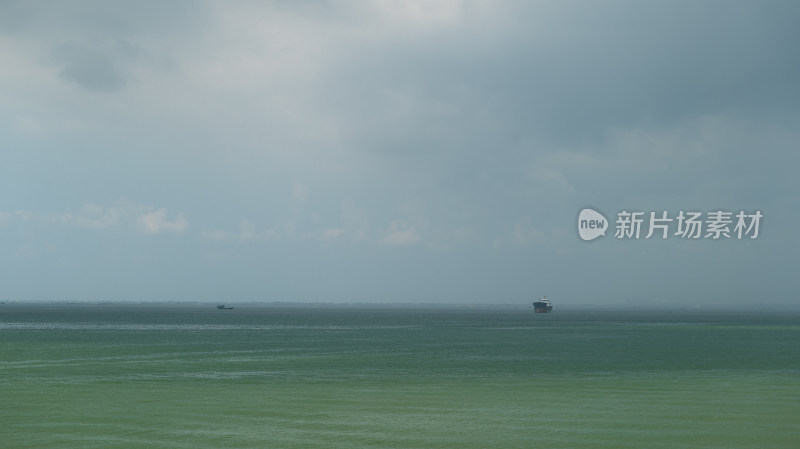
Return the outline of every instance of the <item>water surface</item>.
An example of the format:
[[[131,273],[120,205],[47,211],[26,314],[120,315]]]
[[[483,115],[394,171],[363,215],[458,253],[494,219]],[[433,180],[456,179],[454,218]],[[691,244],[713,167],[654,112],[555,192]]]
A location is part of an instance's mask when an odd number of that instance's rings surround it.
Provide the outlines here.
[[[797,447],[800,433],[800,315],[720,312],[571,311],[537,314],[526,308],[237,305],[234,310],[217,310],[213,305],[193,304],[0,304],[0,438],[6,447],[163,448],[271,447],[482,448],[488,447],[613,448],[715,448]]]

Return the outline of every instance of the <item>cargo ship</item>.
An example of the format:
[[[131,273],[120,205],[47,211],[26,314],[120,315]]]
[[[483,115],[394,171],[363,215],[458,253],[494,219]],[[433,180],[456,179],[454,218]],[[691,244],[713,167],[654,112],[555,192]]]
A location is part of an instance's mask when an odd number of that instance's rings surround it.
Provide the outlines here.
[[[549,299],[545,296],[537,301],[533,303],[535,313],[548,313],[552,311],[552,306]]]

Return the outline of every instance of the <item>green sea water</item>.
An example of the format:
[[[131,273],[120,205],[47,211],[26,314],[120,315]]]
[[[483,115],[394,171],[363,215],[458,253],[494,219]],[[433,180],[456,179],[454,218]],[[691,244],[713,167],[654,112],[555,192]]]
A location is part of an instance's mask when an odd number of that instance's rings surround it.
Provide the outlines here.
[[[232,311],[201,304],[2,304],[0,312],[0,446],[6,448],[672,448],[797,448],[800,444],[800,315],[792,314],[557,310],[550,314],[534,314],[528,308],[409,307],[238,305]]]

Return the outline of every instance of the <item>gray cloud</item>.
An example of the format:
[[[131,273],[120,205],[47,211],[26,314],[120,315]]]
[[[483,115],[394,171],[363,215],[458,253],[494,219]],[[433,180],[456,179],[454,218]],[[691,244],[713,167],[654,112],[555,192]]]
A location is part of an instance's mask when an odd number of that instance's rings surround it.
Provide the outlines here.
[[[122,89],[128,81],[124,66],[130,56],[121,54],[110,49],[92,49],[63,45],[53,50],[53,60],[63,66],[59,72],[59,77],[64,80],[73,82],[90,91],[111,92]]]
[[[615,2],[599,4],[566,3],[560,9],[531,3],[509,12],[505,29],[469,16],[464,26],[448,28],[421,37],[411,32],[383,45],[367,44],[346,55],[331,91],[336,93],[333,104],[348,104],[348,113],[363,113],[363,118],[392,116],[397,108],[392,93],[405,96],[409,102],[421,102],[421,123],[438,107],[444,117],[433,123],[446,127],[453,124],[494,126],[494,130],[503,140],[528,138],[532,135],[571,141],[597,139],[610,127],[677,123],[683,119],[723,113],[755,118],[798,109],[800,62],[793,47],[800,36],[790,17],[799,18],[800,8],[791,4],[739,2],[641,3]]]
[[[112,36],[117,37],[153,34],[168,34],[174,31],[191,29],[195,25],[203,22],[202,15],[205,9],[198,6],[195,2],[183,1],[172,1],[167,3],[147,0],[133,3],[117,3],[98,0],[79,0],[67,2],[54,2],[43,0],[23,1],[11,0],[0,3],[0,32],[16,35],[22,35],[40,38],[71,39],[77,36]]]
[[[240,2],[111,4],[102,2],[0,4],[0,49],[11,63],[0,75],[8,99],[0,109],[0,145],[8,149],[0,177],[14,195],[2,210],[64,211],[126,198],[186,215],[151,210],[143,228],[162,232],[146,241],[173,241],[170,267],[161,262],[167,247],[150,247],[141,254],[135,231],[106,244],[118,253],[133,255],[151,270],[179,270],[186,279],[210,279],[219,269],[243,296],[365,300],[427,298],[434,292],[469,301],[525,297],[533,289],[561,290],[561,297],[585,298],[593,288],[612,297],[633,297],[649,286],[658,286],[661,295],[695,293],[695,298],[716,293],[745,302],[754,287],[748,275],[771,266],[763,278],[779,297],[794,294],[792,279],[781,270],[797,245],[789,229],[796,217],[798,115],[797,4],[790,2],[551,3],[466,1],[436,2],[413,8],[410,3],[352,2]],[[667,243],[602,241],[586,246],[575,237],[574,220],[577,209],[588,204],[602,209],[763,208],[767,218],[763,237],[749,245]],[[50,227],[36,236],[64,259],[103,268],[105,248],[86,237],[84,250]],[[3,238],[12,247],[20,221],[6,217]],[[334,293],[304,281],[311,272],[343,290]],[[106,225],[105,214],[87,215],[82,230]],[[263,292],[263,271],[274,273],[275,291]],[[117,262],[121,272],[137,272],[136,262]],[[2,268],[20,271],[9,255]]]

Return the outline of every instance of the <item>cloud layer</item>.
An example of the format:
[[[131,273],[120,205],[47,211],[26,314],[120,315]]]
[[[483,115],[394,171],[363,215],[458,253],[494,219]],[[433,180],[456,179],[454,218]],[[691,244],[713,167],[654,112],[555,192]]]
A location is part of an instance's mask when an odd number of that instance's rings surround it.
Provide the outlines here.
[[[0,158],[0,241],[5,249],[0,268],[13,280],[0,289],[0,298],[55,299],[64,296],[104,299],[124,290],[133,298],[216,300],[217,293],[247,300],[523,302],[542,291],[574,303],[641,301],[652,305],[676,297],[704,304],[725,299],[744,304],[765,285],[779,304],[793,304],[796,293],[786,269],[797,246],[790,231],[797,219],[797,144],[800,140],[800,61],[796,49],[800,9],[794,2],[605,2],[601,4],[502,1],[188,2],[117,4],[90,0],[66,3],[6,2],[0,4]],[[765,212],[763,235],[749,245],[599,241],[587,246],[576,237],[574,214],[587,205],[604,210],[759,209]],[[102,285],[76,281],[75,271],[115,280]],[[62,280],[45,287],[31,281],[37,271]]]

